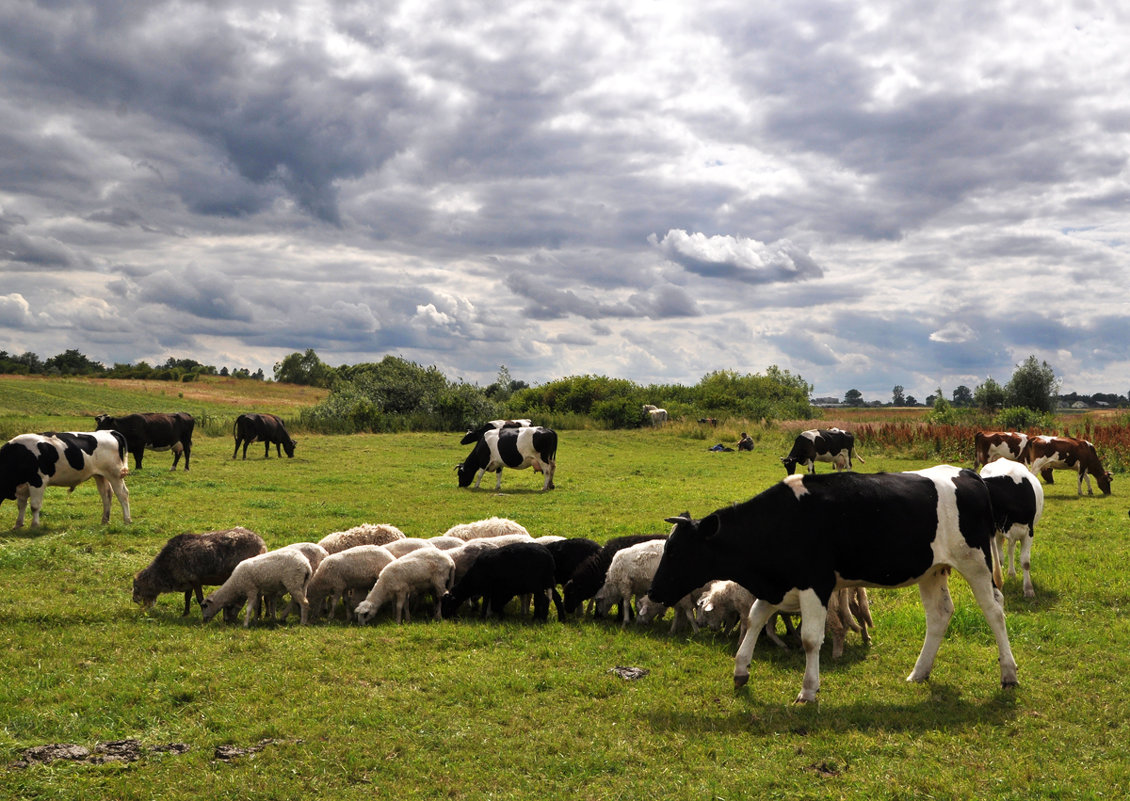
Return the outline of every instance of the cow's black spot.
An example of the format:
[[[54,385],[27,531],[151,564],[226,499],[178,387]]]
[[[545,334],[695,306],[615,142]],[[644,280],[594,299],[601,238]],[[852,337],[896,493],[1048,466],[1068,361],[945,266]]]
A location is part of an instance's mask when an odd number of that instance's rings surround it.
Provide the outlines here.
[[[499,455],[505,465],[512,468],[516,468],[522,464],[524,460],[524,456],[520,453],[518,445],[518,434],[517,430],[511,429],[500,429],[497,443],[497,447]]]
[[[93,454],[97,446],[97,439],[91,434],[58,433],[54,436],[64,443],[64,456],[71,468],[77,471],[81,471],[86,463],[86,458]]]
[[[34,479],[29,479],[29,483],[36,487],[41,486],[40,474],[50,477],[54,476],[59,458],[59,452],[56,446],[49,442],[37,442],[38,457],[35,469],[31,472],[35,472]]]

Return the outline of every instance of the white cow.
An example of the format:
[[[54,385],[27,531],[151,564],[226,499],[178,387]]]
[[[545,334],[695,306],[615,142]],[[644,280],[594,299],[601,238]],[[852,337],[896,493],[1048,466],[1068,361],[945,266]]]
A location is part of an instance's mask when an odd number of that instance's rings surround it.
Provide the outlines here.
[[[94,431],[19,435],[0,447],[0,500],[16,500],[18,507],[17,528],[23,525],[26,507],[30,499],[33,525],[38,527],[45,489],[49,486],[75,487],[90,478],[94,478],[103,502],[102,524],[108,523],[110,518],[111,492],[119,499],[125,523],[131,522],[127,488],[123,480],[129,471],[126,460],[126,440],[118,431]]]

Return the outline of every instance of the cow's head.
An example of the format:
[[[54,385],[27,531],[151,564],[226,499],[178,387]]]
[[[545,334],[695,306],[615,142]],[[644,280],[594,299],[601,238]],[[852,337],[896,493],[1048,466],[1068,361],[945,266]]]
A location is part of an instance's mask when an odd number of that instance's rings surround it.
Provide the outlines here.
[[[1108,471],[1104,471],[1101,476],[1096,476],[1096,482],[1104,495],[1111,495],[1111,482],[1113,478],[1112,474]]]
[[[296,446],[296,441],[288,437],[287,439],[282,442],[283,450],[288,458],[293,458],[294,453]]]
[[[456,469],[459,487],[464,488],[470,486],[474,478],[477,469],[466,462],[456,465]]]
[[[714,579],[713,560],[709,540],[717,533],[720,522],[715,514],[698,521],[693,520],[688,511],[679,516],[665,519],[674,525],[665,545],[662,557],[647,594],[652,600],[671,606],[693,590]]]
[[[797,459],[789,457],[782,457],[781,460],[787,472],[787,475],[793,475],[795,471],[795,468],[798,462]]]

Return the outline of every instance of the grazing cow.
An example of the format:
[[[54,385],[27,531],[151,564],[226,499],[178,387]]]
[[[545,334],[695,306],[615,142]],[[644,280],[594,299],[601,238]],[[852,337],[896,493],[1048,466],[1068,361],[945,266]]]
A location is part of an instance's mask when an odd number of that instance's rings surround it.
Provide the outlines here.
[[[504,428],[514,428],[527,427],[532,425],[531,419],[500,419],[491,421],[467,432],[465,436],[461,439],[460,444],[470,444],[478,441],[486,431]]]
[[[517,428],[488,429],[476,443],[471,453],[463,463],[457,465],[459,487],[468,487],[478,474],[475,486],[477,490],[485,472],[497,472],[496,492],[500,490],[503,467],[522,469],[532,466],[536,472],[542,472],[545,477],[543,490],[554,489],[553,477],[556,465],[557,435],[553,430],[542,427],[525,426]]]
[[[45,489],[49,486],[63,486],[72,489],[89,478],[94,477],[103,505],[102,524],[109,523],[111,491],[119,499],[125,524],[131,522],[127,488],[123,480],[128,473],[125,437],[116,431],[97,431],[88,433],[66,433],[22,434],[10,440],[0,448],[0,504],[5,499],[17,501],[18,513],[16,528],[23,526],[26,507],[30,499],[33,525],[38,527]]]
[[[1026,434],[1014,432],[1001,432],[984,431],[975,433],[975,466],[979,467],[999,459],[1004,459],[1026,463],[1029,438]]]
[[[1023,587],[1026,598],[1035,596],[1030,571],[1031,550],[1034,534],[1034,527],[1041,517],[1044,503],[1044,490],[1034,475],[1020,463],[1005,459],[999,459],[981,468],[981,475],[990,493],[996,527],[996,534],[993,542],[996,560],[1003,566],[1002,549],[1003,540],[1008,539],[1008,556],[1009,576],[1016,578],[1014,552],[1017,541],[1021,543],[1020,559],[1023,575]]]
[[[146,446],[155,451],[172,450],[174,457],[171,470],[175,470],[183,453],[184,459],[184,470],[189,470],[194,418],[188,413],[181,412],[173,414],[155,413],[131,414],[119,417],[103,414],[95,417],[96,430],[117,430],[125,436],[128,451],[135,458],[135,469],[141,470],[143,456]]]
[[[793,475],[797,465],[808,468],[808,472],[814,474],[816,461],[831,462],[836,470],[852,469],[852,458],[857,458],[863,464],[865,459],[854,454],[854,435],[839,428],[806,430],[797,436],[789,454],[781,459],[788,475]]]
[[[666,410],[655,406],[651,404],[644,404],[643,409],[647,414],[651,425],[658,426],[664,423],[668,420],[668,414]]]
[[[842,587],[865,586],[896,587],[918,584],[926,616],[926,638],[908,681],[926,681],[954,610],[947,585],[951,569],[964,575],[996,639],[1003,687],[1018,685],[1016,665],[1009,644],[1002,604],[1000,566],[993,558],[994,519],[988,488],[975,472],[945,465],[908,473],[793,475],[746,502],[721,509],[697,522],[686,515],[667,519],[674,525],[648,595],[661,603],[673,604],[690,591],[718,578],[739,582],[757,598],[749,613],[749,627],[735,658],[734,683],[738,688],[748,682],[750,661],[758,636],[773,613],[784,607],[799,603],[806,670],[797,702],[812,702],[819,688],[819,657],[831,593]]]
[[[1046,483],[1053,484],[1052,469],[1074,469],[1077,473],[1078,479],[1077,494],[1082,496],[1082,486],[1086,478],[1088,495],[1093,495],[1090,477],[1094,476],[1101,492],[1105,495],[1110,495],[1112,475],[1103,468],[1093,444],[1087,440],[1063,437],[1039,436],[1029,439],[1027,451],[1028,462],[1032,472],[1040,474]]]
[[[280,445],[289,459],[293,457],[296,444],[286,431],[282,420],[274,414],[262,413],[243,413],[237,418],[234,425],[235,445],[233,460],[237,456],[241,443],[243,444],[243,458],[246,459],[247,446],[254,441],[262,441],[265,445],[265,458],[269,458],[269,445],[275,443],[277,456],[281,458]]]

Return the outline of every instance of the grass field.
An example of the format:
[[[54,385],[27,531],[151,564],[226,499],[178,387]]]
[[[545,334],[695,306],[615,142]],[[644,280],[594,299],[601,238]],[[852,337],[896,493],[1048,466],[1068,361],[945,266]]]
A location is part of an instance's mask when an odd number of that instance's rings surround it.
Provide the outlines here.
[[[42,528],[13,530],[15,503],[0,504],[0,673],[0,798],[485,799],[921,798],[1124,798],[1130,790],[1130,703],[1127,699],[1128,520],[1118,475],[1113,497],[1075,497],[1074,482],[1061,477],[1051,488],[1032,554],[1036,599],[1024,599],[1018,577],[1006,584],[1008,625],[1022,686],[1002,692],[991,635],[962,578],[951,581],[957,611],[929,683],[905,683],[921,645],[925,623],[915,589],[871,591],[877,627],[869,649],[852,634],[838,663],[824,646],[820,703],[794,707],[803,668],[803,652],[759,644],[746,690],[731,690],[733,641],[709,634],[669,636],[666,622],[641,631],[601,621],[483,623],[465,620],[397,625],[384,616],[365,628],[340,623],[235,626],[180,617],[181,598],[168,594],[147,614],[130,603],[130,580],[172,534],[245,524],[273,546],[314,538],[365,521],[395,523],[411,536],[435,536],[454,523],[499,514],[521,521],[534,533],[595,538],[666,530],[663,518],[689,509],[696,516],[751,496],[783,477],[778,446],[767,433],[754,453],[710,453],[707,440],[673,427],[670,431],[562,431],[556,491],[542,494],[531,471],[505,473],[502,492],[457,490],[453,468],[469,451],[451,434],[300,436],[295,459],[264,458],[259,445],[233,462],[231,436],[196,436],[191,472],[169,472],[166,452],[128,478],[135,523],[124,526],[115,503],[110,526],[99,526],[100,504],[93,485],[47,491]],[[86,748],[131,737],[140,743],[141,759],[127,763],[64,762],[12,767],[28,747],[69,742]],[[864,471],[916,469],[926,463],[868,452]],[[75,412],[64,402],[58,415],[10,413],[38,431]],[[626,682],[607,671],[618,664],[647,668],[647,677]],[[259,751],[223,760],[226,746]]]

